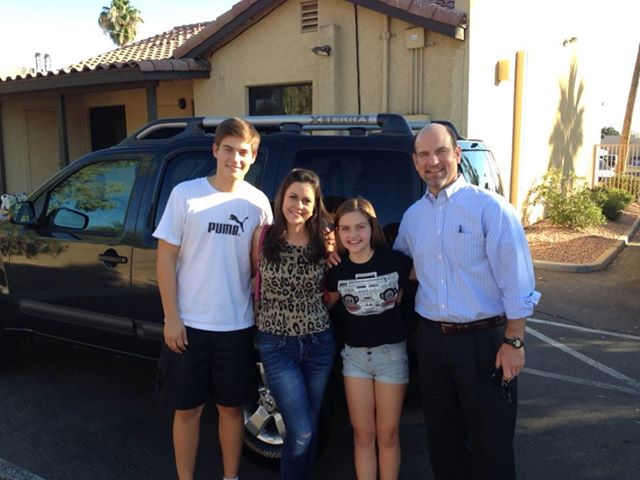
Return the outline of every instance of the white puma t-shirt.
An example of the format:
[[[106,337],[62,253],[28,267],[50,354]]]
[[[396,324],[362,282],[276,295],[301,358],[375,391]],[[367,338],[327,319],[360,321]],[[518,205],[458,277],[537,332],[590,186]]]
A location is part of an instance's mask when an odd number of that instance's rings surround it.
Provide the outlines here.
[[[171,193],[164,213],[153,236],[180,247],[177,263],[177,299],[179,315],[186,326],[207,331],[231,331],[246,328],[254,324],[250,287],[250,251],[253,232],[260,225],[272,223],[272,213],[268,198],[264,193],[247,182],[242,182],[235,192],[220,192],[213,187],[205,177],[179,183]]]

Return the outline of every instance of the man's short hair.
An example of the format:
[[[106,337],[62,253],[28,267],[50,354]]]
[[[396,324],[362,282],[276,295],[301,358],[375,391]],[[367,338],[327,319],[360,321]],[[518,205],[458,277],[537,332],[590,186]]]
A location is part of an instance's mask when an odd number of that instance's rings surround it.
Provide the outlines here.
[[[216,129],[214,142],[219,148],[223,139],[227,137],[232,136],[243,138],[246,142],[250,143],[254,152],[257,151],[260,141],[260,135],[253,125],[242,119],[236,117],[232,117],[223,121]]]
[[[432,128],[436,125],[439,125],[445,128],[450,138],[452,150],[455,151],[457,146],[457,134],[449,125],[441,123],[429,123],[419,130],[414,137],[414,141],[413,145],[414,149],[414,153],[417,153],[415,147],[418,136],[424,131],[430,130]]]

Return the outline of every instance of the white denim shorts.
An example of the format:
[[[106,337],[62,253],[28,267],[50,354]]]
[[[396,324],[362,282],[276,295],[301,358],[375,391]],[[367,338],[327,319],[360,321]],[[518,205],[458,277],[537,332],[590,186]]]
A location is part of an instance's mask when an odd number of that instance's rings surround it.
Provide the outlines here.
[[[374,347],[352,347],[346,344],[341,353],[343,361],[342,376],[370,379],[384,383],[397,384],[409,384],[409,365],[406,345],[406,341],[393,344],[386,344]]]

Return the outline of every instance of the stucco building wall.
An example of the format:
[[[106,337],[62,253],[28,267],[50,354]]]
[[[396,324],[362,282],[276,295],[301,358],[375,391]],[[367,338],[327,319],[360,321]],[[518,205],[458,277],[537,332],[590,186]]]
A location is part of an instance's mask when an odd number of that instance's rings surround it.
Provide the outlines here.
[[[2,120],[7,188],[8,192],[32,192],[40,182],[59,169],[60,163],[58,132],[57,128],[41,129],[36,132],[30,130],[27,118],[34,118],[32,112],[47,112],[58,117],[60,97],[54,95],[48,96],[3,100],[2,105]],[[90,108],[125,105],[127,136],[147,123],[147,114],[146,93],[144,89],[130,89],[66,95],[67,134],[69,145],[69,161],[72,161],[91,151]],[[193,114],[193,90],[191,81],[177,81],[175,82],[162,82],[157,89],[158,117],[189,116]],[[44,153],[35,149],[39,146],[32,143],[34,138],[56,148],[49,148],[46,158],[41,158]],[[185,99],[186,109],[179,108],[177,101],[181,98]],[[36,154],[40,155],[38,162],[37,175],[33,159]]]
[[[313,113],[357,113],[359,96],[361,113],[378,113],[383,111],[384,74],[384,42],[388,42],[387,112],[446,118],[461,124],[463,130],[466,105],[464,96],[465,54],[464,42],[431,32],[426,35],[432,46],[409,50],[406,44],[407,31],[415,26],[362,7],[357,7],[357,22],[359,62],[356,47],[356,14],[354,4],[340,0],[321,0],[319,4],[317,32],[302,33],[300,26],[300,4],[294,1],[287,2],[229,43],[213,53],[211,57],[212,70],[211,79],[194,81],[194,94],[197,114],[226,115],[245,115],[249,112],[248,87],[309,82],[313,85]],[[417,109],[412,108],[412,77],[416,68],[420,69],[422,81],[419,88],[422,101]],[[331,56],[315,56],[310,49],[320,45],[331,45]],[[383,36],[387,28],[390,34],[387,41]],[[358,62],[360,91],[358,93]]]

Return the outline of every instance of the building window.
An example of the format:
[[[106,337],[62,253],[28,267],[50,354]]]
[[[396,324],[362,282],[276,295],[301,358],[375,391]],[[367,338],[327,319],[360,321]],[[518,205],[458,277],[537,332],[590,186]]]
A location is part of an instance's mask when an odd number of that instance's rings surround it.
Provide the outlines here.
[[[312,83],[305,83],[303,84],[296,84],[268,86],[249,87],[249,115],[271,115],[312,114]]]
[[[301,7],[301,33],[313,32],[317,31],[318,27],[318,0],[311,0],[309,1],[302,1],[300,5]]]

